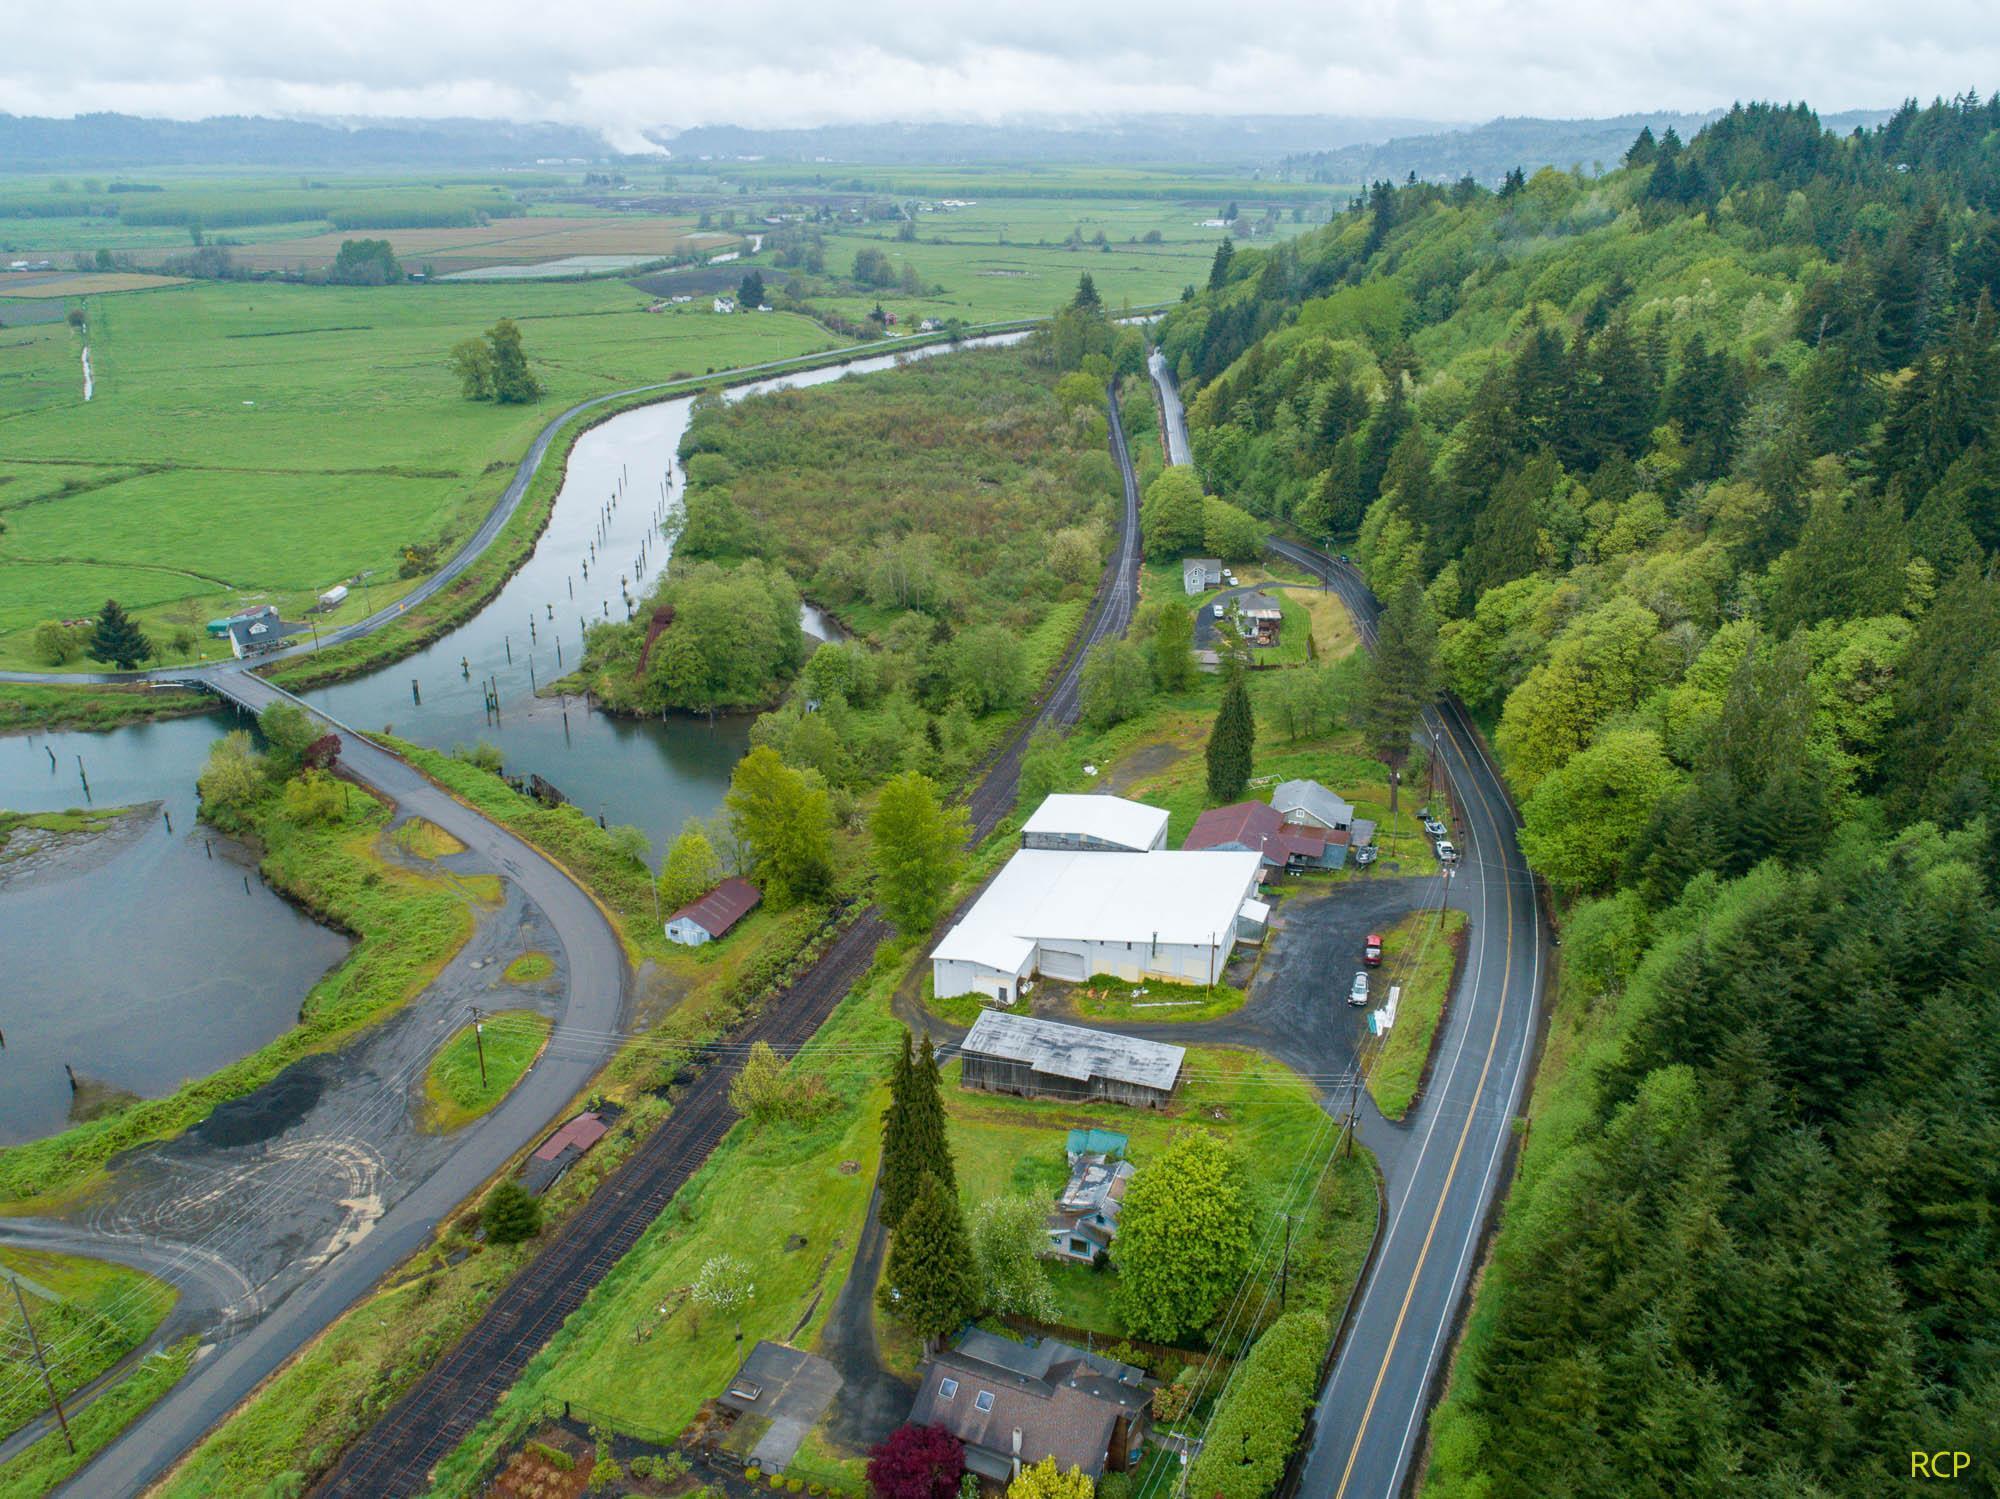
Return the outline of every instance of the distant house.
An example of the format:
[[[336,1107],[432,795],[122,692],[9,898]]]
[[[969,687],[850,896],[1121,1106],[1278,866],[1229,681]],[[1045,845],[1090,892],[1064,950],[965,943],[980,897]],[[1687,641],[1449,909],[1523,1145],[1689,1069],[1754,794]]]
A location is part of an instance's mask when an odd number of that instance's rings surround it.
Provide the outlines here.
[[[1165,848],[1169,818],[1167,810],[1109,795],[1055,793],[1047,797],[1022,826],[1021,845],[1028,849],[1083,850],[1140,852]]]
[[[727,314],[736,312],[736,303],[732,298],[718,296],[713,299],[713,311],[718,314]]]
[[[961,1045],[961,1086],[968,1089],[1015,1094],[1019,1096],[1079,1100],[1103,1099],[1126,1104],[1159,1108],[1170,1102],[1185,1056],[1184,1047],[992,1010],[984,1010]]]
[[[1137,1466],[1143,1453],[1153,1386],[1140,1369],[1051,1339],[1028,1345],[976,1329],[923,1364],[911,1425],[945,1425],[964,1445],[965,1464],[988,1488],[1004,1488],[1022,1468],[1052,1457],[1059,1471],[1079,1468],[1095,1483],[1106,1471],[1123,1472]]]
[[[519,1174],[520,1183],[529,1191],[538,1195],[546,1191],[579,1159],[599,1142],[608,1131],[611,1122],[602,1112],[590,1111],[575,1116],[547,1137],[524,1164]]]
[[[1319,827],[1326,830],[1348,830],[1354,821],[1354,808],[1345,799],[1316,781],[1304,778],[1281,782],[1274,790],[1271,803],[1285,822]]]
[[[924,318],[919,325],[920,331],[929,332],[940,330],[943,326],[942,321],[936,318]]]
[[[227,630],[233,654],[239,659],[268,652],[282,646],[284,634],[277,610],[274,606],[265,606],[257,611],[232,618],[228,623]]]
[[[1126,1186],[1136,1170],[1129,1162],[1088,1153],[1074,1160],[1070,1177],[1046,1223],[1049,1240],[1047,1253],[1054,1258],[1090,1264],[1099,1253],[1107,1252],[1116,1232]]]
[[[682,945],[699,946],[723,936],[761,901],[761,893],[742,878],[730,877],[697,900],[674,912],[665,922],[665,933],[670,940]]]
[[[1245,850],[1259,853],[1264,869],[1337,869],[1345,864],[1348,834],[1285,821],[1273,805],[1251,800],[1203,811],[1183,844],[1184,850]]]
[[[1222,581],[1222,562],[1217,558],[1185,558],[1183,562],[1184,591],[1190,595],[1197,595],[1220,585]]]
[[[672,296],[668,300],[673,305],[684,305],[692,303],[693,299],[692,294],[677,294]]]

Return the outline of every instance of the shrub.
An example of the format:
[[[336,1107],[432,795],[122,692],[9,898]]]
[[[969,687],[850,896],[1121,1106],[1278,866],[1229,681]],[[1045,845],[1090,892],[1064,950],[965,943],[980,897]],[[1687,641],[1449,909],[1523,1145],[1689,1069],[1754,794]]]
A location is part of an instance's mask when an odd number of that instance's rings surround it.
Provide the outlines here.
[[[539,1200],[511,1179],[502,1182],[488,1194],[482,1205],[481,1220],[489,1240],[498,1244],[516,1244],[539,1233],[542,1225],[542,1209]]]

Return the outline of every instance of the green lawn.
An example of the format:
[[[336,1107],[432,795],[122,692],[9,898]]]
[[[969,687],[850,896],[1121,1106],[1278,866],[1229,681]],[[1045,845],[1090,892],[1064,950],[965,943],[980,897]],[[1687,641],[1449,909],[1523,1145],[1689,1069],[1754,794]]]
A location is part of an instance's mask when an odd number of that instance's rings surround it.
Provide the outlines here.
[[[539,1056],[552,1025],[549,1017],[533,1010],[501,1010],[484,1018],[482,1038],[470,1023],[460,1029],[434,1054],[424,1082],[431,1127],[443,1133],[454,1130],[484,1115],[501,1102]],[[480,1044],[483,1039],[483,1069]]]
[[[1400,920],[1385,933],[1384,962],[1378,984],[1401,986],[1396,1023],[1382,1043],[1366,1073],[1368,1090],[1384,1116],[1399,1121],[1414,1102],[1463,944],[1469,918],[1460,910],[1416,912]]]
[[[554,961],[548,954],[540,952],[527,952],[508,963],[503,975],[508,982],[525,985],[540,982],[550,977],[554,970]]]
[[[59,1394],[66,1396],[95,1379],[147,1338],[176,1303],[178,1293],[168,1284],[142,1272],[111,1261],[12,1247],[0,1248],[0,1266],[56,1296],[52,1302],[27,1287],[23,1296]],[[0,1287],[0,1437],[11,1432],[47,1407],[46,1396],[9,1288]]]
[[[1244,1005],[1246,992],[1222,982],[1207,986],[1152,980],[1135,982],[1100,976],[1073,987],[1069,996],[1077,1013],[1088,1020],[1104,1018],[1161,1022],[1208,1021],[1230,1014]]]
[[[72,1454],[59,1432],[43,1437],[0,1467],[0,1499],[39,1499],[84,1465],[171,1388],[193,1363],[198,1340],[191,1336],[141,1361],[69,1421],[76,1451]]]

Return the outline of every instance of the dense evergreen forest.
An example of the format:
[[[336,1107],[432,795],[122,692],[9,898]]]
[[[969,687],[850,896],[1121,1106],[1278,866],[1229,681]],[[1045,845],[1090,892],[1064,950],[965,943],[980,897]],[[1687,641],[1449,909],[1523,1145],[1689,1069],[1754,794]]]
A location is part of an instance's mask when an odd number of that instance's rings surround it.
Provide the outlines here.
[[[1555,891],[1564,933],[1561,974],[1520,1171],[1435,1428],[1425,1492],[1436,1495],[1875,1495],[1936,1487],[1910,1477],[1912,1449],[1968,1448],[1981,1458],[1956,1491],[2000,1493],[2000,583],[2000,350],[2000,97],[1904,107],[1877,130],[1834,135],[1806,107],[1739,106],[1689,140],[1643,133],[1610,175],[1510,174],[1503,187],[1378,184],[1329,227],[1267,250],[1225,248],[1159,333],[1189,396],[1198,469],[1216,494],[1359,557],[1379,595],[1432,616],[1436,675],[1485,721],[1524,810],[1524,850]]]

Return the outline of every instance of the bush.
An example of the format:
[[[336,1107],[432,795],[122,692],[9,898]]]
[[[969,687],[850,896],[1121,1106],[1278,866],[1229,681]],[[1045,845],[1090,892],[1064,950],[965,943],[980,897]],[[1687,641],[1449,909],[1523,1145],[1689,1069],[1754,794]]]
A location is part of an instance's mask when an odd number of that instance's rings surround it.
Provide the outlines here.
[[[1279,1318],[1260,1338],[1237,1372],[1211,1418],[1205,1446],[1189,1470],[1189,1491],[1222,1499],[1261,1499],[1275,1488],[1316,1394],[1317,1382],[1329,1335],[1326,1320],[1316,1312],[1298,1311]]]
[[[566,1451],[538,1441],[530,1440],[524,1446],[525,1453],[543,1463],[560,1471],[569,1472],[575,1469],[576,1461],[573,1455]]]
[[[516,1244],[538,1234],[542,1225],[542,1208],[539,1200],[511,1179],[502,1182],[487,1195],[481,1210],[481,1221],[489,1240],[498,1244]]]

